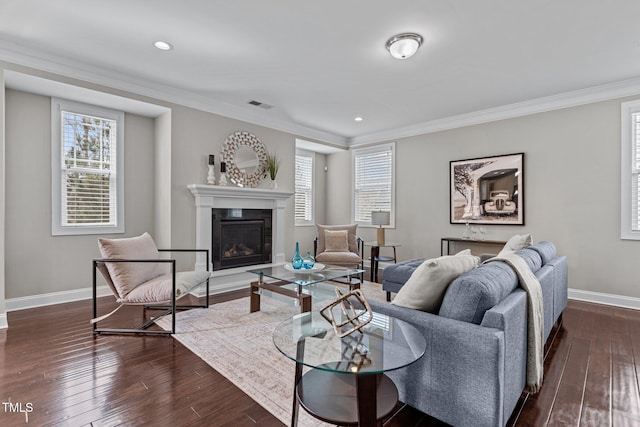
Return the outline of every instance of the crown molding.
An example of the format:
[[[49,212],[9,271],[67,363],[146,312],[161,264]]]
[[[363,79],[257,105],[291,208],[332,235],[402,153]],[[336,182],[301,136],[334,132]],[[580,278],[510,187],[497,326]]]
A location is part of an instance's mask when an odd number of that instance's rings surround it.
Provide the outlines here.
[[[640,94],[640,77],[589,88],[507,105],[431,121],[356,137],[349,138],[348,143],[350,147],[355,147],[360,145],[399,139],[485,123],[577,106]]]
[[[640,94],[640,77],[536,99],[478,111],[354,137],[344,137],[284,120],[267,117],[228,103],[218,101],[192,92],[166,86],[143,80],[114,71],[27,48],[5,41],[0,41],[0,60],[11,63],[99,85],[166,102],[180,105],[266,127],[298,136],[332,144],[345,149],[361,145],[399,139],[485,123],[545,112]]]
[[[67,58],[63,58],[8,42],[0,40],[0,60],[22,66],[59,75],[110,88],[125,91],[130,93],[211,113],[303,137],[333,144],[347,148],[347,138],[309,127],[279,119],[267,117],[228,103],[215,100],[192,92],[154,83],[150,81],[135,78],[116,71],[83,63]]]

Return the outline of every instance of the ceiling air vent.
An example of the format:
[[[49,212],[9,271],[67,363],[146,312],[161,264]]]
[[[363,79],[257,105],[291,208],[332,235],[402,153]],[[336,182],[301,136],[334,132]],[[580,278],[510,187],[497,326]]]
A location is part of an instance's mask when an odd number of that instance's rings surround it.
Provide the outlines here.
[[[274,108],[274,106],[260,102],[261,101],[252,100],[248,102],[248,104],[259,107],[266,110]]]

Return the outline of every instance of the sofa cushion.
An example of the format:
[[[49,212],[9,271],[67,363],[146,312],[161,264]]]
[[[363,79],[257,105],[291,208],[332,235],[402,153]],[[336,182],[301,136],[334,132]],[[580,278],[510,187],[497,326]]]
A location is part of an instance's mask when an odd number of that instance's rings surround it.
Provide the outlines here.
[[[541,257],[543,265],[545,265],[554,258],[556,257],[556,249],[555,245],[551,242],[547,241],[542,241],[531,246],[528,248],[537,252]]]
[[[384,281],[396,283],[405,283],[409,278],[415,269],[425,261],[424,257],[400,262],[396,264],[388,265],[384,270]]]
[[[501,301],[518,286],[518,279],[515,272],[506,263],[495,261],[464,273],[450,284],[446,292],[439,312],[440,316],[478,324],[482,322],[485,312]]]
[[[531,245],[533,242],[531,234],[526,234],[524,235],[515,235],[510,238],[499,253],[498,256],[502,256],[508,253],[514,252],[521,249],[525,248]]]
[[[357,253],[349,252],[332,252],[326,251],[319,254],[314,258],[317,262],[326,264],[343,265],[352,265],[354,266],[361,263],[362,259]]]
[[[542,259],[539,254],[539,253],[533,250],[529,248],[522,249],[515,252],[527,263],[527,264],[530,269],[533,273],[537,272],[542,266]]]
[[[349,248],[348,241],[348,230],[325,230],[325,251],[330,252],[348,252]]]
[[[131,238],[111,239],[99,238],[98,243],[99,249],[102,257],[110,259],[160,259],[159,253],[153,240],[149,234],[145,232],[143,235]],[[122,262],[116,263],[107,263],[107,268],[112,281],[121,298],[123,298],[136,287],[145,282],[163,274],[164,270],[161,264],[157,263],[126,263]]]
[[[138,286],[134,289],[124,298],[118,300],[131,304],[162,303],[171,301],[172,289],[172,274],[168,273],[152,279]],[[210,275],[210,271],[187,271],[185,272],[176,272],[176,298],[180,297],[191,290],[195,287],[205,282]]]
[[[434,313],[438,311],[447,288],[453,280],[462,274],[476,267],[479,263],[479,257],[463,254],[462,255],[446,256],[427,260],[417,267],[395,297],[391,304]]]

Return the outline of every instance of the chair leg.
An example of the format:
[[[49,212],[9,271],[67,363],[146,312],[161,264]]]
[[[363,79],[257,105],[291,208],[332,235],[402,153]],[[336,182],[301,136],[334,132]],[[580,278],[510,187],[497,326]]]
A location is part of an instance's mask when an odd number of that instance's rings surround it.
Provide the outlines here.
[[[391,301],[391,293],[390,291],[386,291],[386,301],[389,302]]]
[[[93,315],[92,319],[96,319],[97,317],[97,276],[96,272],[97,268],[97,263],[94,259],[93,264],[93,270],[92,274],[93,278]],[[93,332],[95,335],[97,326],[95,322],[92,325]]]
[[[207,279],[206,283],[206,287],[205,304],[205,308],[209,308],[209,301],[210,283],[210,279]]]

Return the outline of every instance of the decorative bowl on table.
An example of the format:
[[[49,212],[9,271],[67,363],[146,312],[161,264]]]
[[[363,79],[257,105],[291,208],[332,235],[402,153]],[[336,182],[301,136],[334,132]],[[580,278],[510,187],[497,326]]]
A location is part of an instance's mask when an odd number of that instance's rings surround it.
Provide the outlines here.
[[[284,268],[289,271],[297,273],[314,273],[323,270],[325,267],[325,265],[321,263],[315,263],[312,268],[303,268],[295,269],[293,268],[291,263],[284,263]]]

